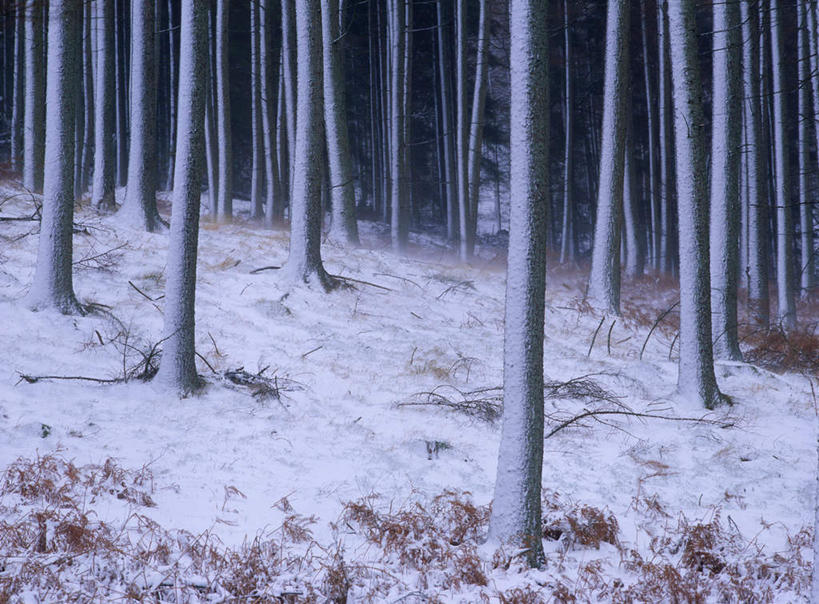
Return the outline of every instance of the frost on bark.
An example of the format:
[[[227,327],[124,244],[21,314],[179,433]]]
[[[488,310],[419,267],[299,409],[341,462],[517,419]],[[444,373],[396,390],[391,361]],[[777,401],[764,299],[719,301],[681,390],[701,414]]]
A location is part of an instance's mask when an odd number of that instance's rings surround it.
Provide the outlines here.
[[[125,199],[119,213],[125,221],[134,227],[152,232],[164,229],[166,225],[160,217],[157,209],[156,198],[157,165],[156,156],[156,90],[154,29],[155,17],[154,3],[150,0],[131,0],[131,47],[130,122],[130,145],[128,167],[128,179]]]
[[[284,167],[285,162],[281,163],[280,172],[283,176],[283,182],[287,183],[285,190],[289,202],[291,198],[293,179],[293,170],[295,154],[297,104],[297,59],[295,13],[295,0],[281,0],[282,38],[282,72],[281,76],[282,92],[280,96],[283,106],[280,115],[285,127],[279,130],[286,133],[287,146],[280,145],[280,151],[286,158],[286,171]]]
[[[806,297],[810,294],[813,284],[814,272],[813,227],[811,198],[809,194],[809,174],[810,144],[808,132],[808,119],[811,113],[808,82],[818,75],[810,73],[810,51],[808,21],[808,6],[804,3],[799,3],[798,61],[800,81],[798,103],[799,129],[799,200],[801,257],[799,262],[800,276],[800,295]]]
[[[13,171],[20,171],[22,166],[23,152],[24,91],[25,86],[24,77],[25,70],[24,59],[24,42],[25,38],[24,29],[25,17],[24,6],[23,2],[17,2],[14,8],[14,67],[13,90],[13,103],[11,123],[11,162]]]
[[[75,297],[72,278],[72,236],[74,201],[75,108],[74,102],[76,89],[80,82],[79,39],[82,11],[82,0],[51,0],[49,7],[48,42],[48,68],[47,101],[49,108],[46,133],[45,164],[48,168],[45,172],[42,215],[37,261],[33,283],[26,302],[35,310],[53,308],[64,314],[84,314],[84,310]]]
[[[195,390],[199,384],[195,363],[195,298],[197,247],[202,173],[204,165],[204,116],[207,84],[208,20],[208,6],[200,0],[183,0],[181,5],[178,119],[175,165],[175,181],[167,265],[167,280],[164,313],[164,331],[165,337],[157,379],[182,394]]]
[[[251,205],[253,218],[260,220],[263,218],[264,202],[263,194],[264,174],[264,157],[263,128],[261,87],[261,43],[260,10],[259,3],[254,0],[250,5],[251,70],[251,146],[252,152],[251,181]]]
[[[75,188],[81,194],[88,190],[94,166],[95,124],[95,113],[94,50],[92,46],[92,24],[94,13],[94,5],[90,2],[84,2],[83,7],[84,14],[83,23],[82,47],[83,79],[82,88],[80,92],[83,97],[84,109],[84,130],[81,142],[81,152],[77,162],[79,169],[79,182],[75,184]]]
[[[719,2],[713,4],[714,33],[712,41],[713,89],[713,108],[711,149],[710,226],[710,257],[712,336],[715,357],[721,359],[740,360],[737,325],[737,294],[739,271],[740,206],[739,173],[741,155],[742,113],[743,88],[742,83],[740,11],[737,2]]]
[[[388,13],[391,46],[390,53],[390,64],[391,88],[389,93],[391,110],[390,123],[390,149],[391,214],[390,218],[392,246],[394,251],[401,253],[407,250],[409,229],[408,220],[408,206],[406,180],[406,137],[404,91],[407,83],[405,76],[405,51],[407,35],[405,4],[407,0],[389,0]]]
[[[792,239],[793,235],[791,212],[791,199],[790,168],[786,138],[787,126],[787,110],[785,78],[786,60],[783,48],[783,27],[780,15],[782,0],[771,0],[770,26],[773,72],[773,91],[775,176],[776,220],[777,235],[776,240],[777,302],[777,320],[786,330],[796,327],[796,311],[793,287],[794,279]]]
[[[322,74],[323,68],[322,61],[320,0],[298,0],[296,14],[296,38],[298,42],[298,63],[297,84],[298,111],[296,123],[295,149],[291,209],[291,227],[289,257],[285,269],[290,279],[298,282],[311,283],[316,282],[325,290],[331,289],[336,283],[325,271],[321,259],[321,191],[323,184],[323,151],[325,147]]]
[[[741,0],[741,16],[743,31],[744,127],[745,139],[746,202],[748,217],[748,293],[749,311],[759,324],[767,326],[769,322],[768,267],[768,214],[762,142],[759,67],[759,33],[755,0]]]
[[[114,0],[98,0],[95,4],[95,25],[97,29],[97,59],[96,82],[94,166],[91,202],[97,208],[109,211],[115,209],[114,182],[116,158],[115,141],[116,116],[115,93]]]
[[[209,213],[212,220],[217,220],[219,209],[218,186],[219,177],[218,172],[218,150],[216,130],[216,104],[215,47],[212,23],[215,23],[215,17],[214,2],[208,2],[208,48],[207,61],[205,66],[207,77],[206,82],[205,137],[208,191]]]
[[[38,193],[43,192],[45,128],[45,101],[43,53],[43,15],[44,5],[43,0],[25,0],[25,71],[24,75],[25,87],[25,100],[23,132],[23,185],[28,189]],[[78,57],[71,57],[76,61]]]
[[[571,30],[569,24],[569,0],[563,0],[564,72],[564,101],[563,105],[564,125],[564,137],[563,194],[563,205],[561,231],[561,239],[560,262],[565,263],[574,259],[574,246],[572,238],[573,191],[572,187],[573,171],[573,121],[572,114],[573,96],[571,40]]]
[[[450,242],[458,239],[459,231],[458,221],[459,213],[457,198],[457,177],[455,171],[453,124],[453,107],[451,71],[449,57],[450,49],[448,31],[448,16],[444,12],[451,3],[437,2],[437,48],[438,70],[441,104],[441,120],[444,173],[446,192],[447,237]]]
[[[215,49],[216,79],[216,108],[218,159],[218,210],[222,219],[228,221],[232,220],[233,210],[232,145],[230,121],[229,70],[229,50],[228,19],[230,0],[216,0],[216,45]]]
[[[701,403],[708,409],[715,407],[722,399],[714,373],[711,334],[711,318],[709,276],[708,203],[708,184],[706,180],[706,141],[694,11],[694,0],[681,0],[668,3],[668,13],[672,76],[675,109],[674,122],[675,129],[680,271],[680,348],[678,388],[681,395]]]
[[[547,2],[540,0],[512,0],[510,12],[511,49],[511,207],[504,338],[504,406],[497,475],[489,531],[490,540],[522,549],[529,564],[537,567],[543,560],[541,518],[541,493],[543,446],[543,350],[546,232],[546,209],[549,197],[548,168],[549,109],[547,80],[548,56]]]
[[[331,235],[338,240],[356,246],[359,242],[356,215],[355,194],[353,183],[353,172],[350,151],[344,81],[342,47],[343,39],[339,33],[343,14],[340,10],[339,0],[325,0],[321,9],[323,53],[324,110],[332,210]]]
[[[264,205],[265,225],[272,226],[282,215],[282,205],[281,185],[277,155],[276,108],[278,103],[277,84],[279,77],[280,47],[280,36],[275,31],[273,22],[276,0],[260,0],[261,41],[260,46],[261,92],[265,177],[266,184]]]
[[[456,126],[455,130],[456,142],[455,147],[456,177],[459,217],[459,254],[461,262],[466,262],[470,259],[474,243],[470,240],[471,234],[471,225],[468,178],[468,149],[469,115],[467,107],[466,56],[466,0],[458,0],[455,4],[456,62],[455,68],[456,72],[455,92],[456,96]]]
[[[483,139],[484,115],[486,102],[488,69],[488,47],[489,37],[487,7],[487,0],[479,0],[478,42],[472,107],[469,134],[468,157],[468,175],[470,211],[469,236],[467,240],[469,245],[468,256],[472,256],[477,232],[478,212],[481,174],[481,166]]]
[[[597,209],[588,295],[592,303],[606,312],[620,314],[620,247],[627,103],[629,98],[628,51],[630,1],[609,2],[607,20],[603,120]]]

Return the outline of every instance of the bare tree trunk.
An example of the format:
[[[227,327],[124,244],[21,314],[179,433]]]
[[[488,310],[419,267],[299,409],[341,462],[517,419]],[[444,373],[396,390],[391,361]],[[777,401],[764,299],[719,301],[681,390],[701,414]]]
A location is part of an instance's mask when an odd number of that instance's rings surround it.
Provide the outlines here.
[[[82,147],[82,153],[80,165],[80,193],[88,190],[90,180],[93,170],[93,164],[95,137],[95,129],[94,118],[95,114],[94,59],[95,54],[92,45],[92,33],[93,7],[90,2],[85,2],[84,7],[82,49],[83,73],[84,121],[85,126]]]
[[[251,140],[252,157],[251,176],[251,205],[253,219],[262,220],[264,213],[264,199],[263,195],[264,175],[264,157],[262,101],[261,60],[261,35],[259,3],[255,1],[250,3],[251,71]]]
[[[737,303],[740,222],[739,169],[741,156],[742,100],[741,25],[738,3],[715,3],[713,7],[714,28],[713,41],[713,131],[711,144],[710,249],[711,300],[712,314],[712,337],[715,357],[720,359],[741,360],[738,340]]]
[[[130,145],[126,196],[120,212],[122,218],[136,228],[141,228],[151,232],[164,229],[166,225],[158,213],[156,202],[156,181],[157,173],[156,150],[156,85],[154,32],[155,6],[151,0],[132,0],[132,18],[131,27],[132,53],[130,99],[131,114]]]
[[[796,327],[796,312],[793,283],[793,264],[791,203],[790,168],[786,146],[787,110],[785,98],[786,91],[784,77],[786,61],[783,49],[783,27],[780,15],[782,0],[771,0],[771,39],[773,70],[773,93],[775,158],[777,249],[776,265],[777,271],[777,319],[787,330]]]
[[[168,18],[168,32],[167,30],[169,53],[168,63],[169,73],[168,83],[169,91],[169,121],[168,125],[169,137],[169,142],[166,183],[169,190],[173,190],[174,186],[176,143],[177,109],[177,83],[178,79],[176,61],[176,37],[175,33],[176,29],[174,22],[173,0],[168,0],[167,4]]]
[[[708,187],[706,177],[706,137],[701,95],[702,91],[699,69],[694,6],[694,0],[678,0],[668,4],[669,35],[675,111],[674,121],[676,146],[676,160],[680,258],[680,352],[678,386],[680,394],[711,409],[722,401],[714,373],[711,334],[711,314],[709,288]]]
[[[220,218],[226,221],[232,220],[233,214],[232,142],[231,127],[229,61],[229,43],[228,24],[230,0],[217,0],[216,17],[216,92],[217,143],[219,148],[218,161],[218,209],[220,213]]]
[[[277,154],[276,109],[278,103],[277,82],[279,78],[280,46],[280,35],[273,35],[274,4],[276,0],[261,0],[261,40],[260,51],[261,73],[261,95],[263,126],[265,177],[266,184],[265,193],[265,222],[267,226],[272,226],[282,213],[281,187]]]
[[[799,3],[798,61],[800,86],[798,99],[799,143],[799,199],[801,259],[799,263],[801,297],[807,297],[813,286],[814,261],[813,246],[813,231],[811,201],[808,194],[810,145],[807,121],[810,115],[810,91],[807,84],[810,79],[818,76],[810,73],[810,55],[807,7],[805,3]]]
[[[470,210],[468,176],[468,135],[469,117],[467,109],[466,92],[467,87],[466,76],[466,0],[458,0],[455,4],[456,56],[456,81],[455,85],[456,103],[456,140],[455,151],[460,234],[459,239],[459,257],[462,262],[467,262],[471,257],[473,243],[470,239]]]
[[[629,2],[609,3],[606,34],[607,48],[605,63],[604,106],[597,211],[588,294],[593,303],[606,312],[620,314],[620,245],[626,126],[626,110],[630,95],[628,68]]]
[[[114,0],[97,0],[95,7],[95,22],[97,30],[97,70],[95,114],[95,135],[93,181],[91,203],[98,208],[109,212],[115,210],[114,181],[116,162],[115,140],[116,134],[116,117],[115,58],[116,52],[114,34],[115,27],[114,14]]]
[[[649,47],[647,31],[647,6],[646,0],[640,0],[641,32],[641,38],[643,53],[644,81],[647,110],[648,150],[648,185],[647,189],[650,211],[651,251],[650,255],[653,269],[657,272],[661,270],[660,257],[661,251],[660,247],[661,217],[657,164],[657,115],[654,89],[652,83],[649,55]],[[660,53],[660,57],[664,56]]]
[[[293,173],[295,157],[297,102],[296,74],[297,70],[297,47],[294,0],[281,0],[282,28],[282,78],[284,97],[284,117],[286,124],[287,139],[288,177],[287,181],[289,185],[288,194],[288,200],[292,199],[292,184],[295,177]]]
[[[673,136],[671,88],[668,70],[669,61],[667,23],[667,0],[658,0],[658,20],[657,24],[658,34],[658,103],[660,178],[659,200],[660,204],[660,270],[671,274],[673,266],[673,224],[675,220],[672,206],[674,193],[673,182],[673,163],[672,144]]]
[[[325,0],[321,10],[323,53],[324,113],[331,196],[332,214],[331,234],[335,239],[354,246],[359,243],[356,215],[355,196],[349,140],[342,49],[342,39],[339,28],[344,14],[337,0]]]
[[[25,27],[25,12],[23,2],[18,2],[14,9],[14,67],[13,90],[13,104],[11,126],[11,157],[12,169],[16,172],[20,172],[23,164],[23,128],[25,104],[24,96],[25,84],[24,78],[25,74],[25,57],[24,53]]]
[[[28,305],[35,310],[55,309],[64,314],[84,314],[84,310],[75,297],[72,274],[74,188],[75,116],[75,92],[80,82],[80,30],[82,19],[82,5],[80,0],[51,0],[49,8],[47,101],[49,108],[45,149],[46,160],[49,170],[45,175],[42,216],[37,261],[33,283],[27,299]]]
[[[405,253],[408,243],[406,168],[405,154],[406,150],[406,141],[404,89],[406,85],[405,72],[405,48],[407,36],[405,18],[405,0],[389,0],[388,17],[392,44],[390,57],[391,71],[391,142],[390,146],[391,164],[390,174],[391,182],[391,237],[394,252]]]
[[[644,274],[645,260],[642,243],[640,214],[637,199],[638,189],[634,165],[634,153],[633,130],[632,124],[628,122],[624,155],[623,202],[624,223],[626,235],[626,257],[625,272],[628,277],[634,279]]]
[[[541,520],[541,502],[543,451],[543,353],[546,241],[546,204],[549,190],[548,173],[549,106],[547,80],[548,54],[547,3],[540,0],[511,0],[510,14],[511,48],[511,112],[510,133],[512,154],[511,161],[511,218],[507,276],[504,342],[504,406],[497,475],[489,529],[489,540],[510,546],[524,554],[530,566],[539,566],[543,560]]]
[[[441,110],[444,163],[444,178],[446,183],[447,223],[447,237],[449,241],[455,241],[459,235],[459,210],[457,202],[457,178],[455,167],[453,136],[454,132],[453,125],[452,86],[450,71],[450,63],[447,59],[449,46],[447,33],[448,29],[445,7],[452,4],[440,1],[437,4],[437,30],[438,72],[441,94]]]
[[[128,143],[127,74],[127,60],[125,28],[126,24],[125,12],[124,8],[129,0],[113,0],[115,12],[115,32],[116,58],[115,62],[116,96],[116,146],[117,158],[116,177],[115,181],[117,186],[125,186],[127,179],[128,153]]]
[[[31,0],[25,3],[25,97],[23,148],[23,185],[28,189],[38,193],[43,192],[43,170],[45,135],[45,91],[43,83],[44,74],[43,55],[43,16],[44,4],[39,0]],[[74,128],[72,124],[71,131],[73,136]]]
[[[208,50],[207,61],[203,69],[207,69],[206,88],[205,127],[204,137],[205,141],[208,184],[209,212],[211,219],[216,220],[219,215],[219,158],[219,149],[217,144],[216,91],[215,40],[214,32],[215,18],[214,1],[208,2],[208,26],[207,30],[208,42]]]
[[[208,47],[208,5],[201,0],[182,0],[180,49],[179,124],[177,131],[176,180],[174,191],[167,265],[167,280],[164,313],[164,343],[157,380],[181,394],[186,394],[196,389],[200,383],[195,364],[195,302],[196,270],[204,143],[204,115],[208,81],[206,68]]]
[[[291,228],[290,247],[286,270],[291,280],[307,283],[316,282],[327,292],[337,284],[324,270],[321,257],[321,194],[323,175],[322,159],[325,146],[323,102],[323,87],[320,0],[298,0],[295,17],[298,52],[297,95],[299,106],[296,122],[295,151],[291,208]]]
[[[572,186],[573,172],[573,159],[572,155],[574,140],[572,109],[574,101],[573,94],[572,75],[571,30],[569,24],[569,0],[563,0],[564,72],[564,128],[565,132],[564,149],[563,182],[563,209],[562,214],[560,264],[574,260],[574,246],[571,240],[573,204],[573,190]]]

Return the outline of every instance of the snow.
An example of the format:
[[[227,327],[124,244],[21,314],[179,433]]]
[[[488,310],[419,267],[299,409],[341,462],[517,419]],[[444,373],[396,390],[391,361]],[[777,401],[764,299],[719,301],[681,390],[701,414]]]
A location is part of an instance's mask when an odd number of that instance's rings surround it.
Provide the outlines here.
[[[121,328],[103,314],[75,317],[28,311],[22,302],[32,278],[37,240],[32,222],[6,222],[0,231],[0,313],[4,346],[0,348],[0,468],[21,457],[56,454],[79,465],[115,458],[123,468],[152,470],[156,506],[138,511],[163,526],[199,533],[209,529],[229,546],[280,525],[285,514],[275,504],[286,497],[299,514],[318,517],[313,529],[316,541],[331,545],[344,502],[377,493],[384,507],[416,500],[426,502],[446,489],[470,490],[477,504],[489,503],[495,478],[500,426],[429,407],[399,408],[395,404],[444,383],[464,390],[501,385],[505,263],[491,259],[498,250],[480,249],[472,267],[461,267],[437,247],[405,259],[391,254],[388,241],[369,223],[361,223],[364,247],[353,250],[327,245],[322,252],[329,272],[390,288],[363,285],[326,294],[318,288],[295,286],[276,270],[250,274],[253,268],[283,264],[287,256],[287,233],[264,230],[245,220],[250,204],[236,200],[237,221],[231,225],[202,224],[197,287],[197,349],[219,371],[240,366],[290,378],[304,385],[281,400],[262,402],[211,377],[202,363],[198,369],[211,382],[201,395],[177,399],[148,383],[105,385],[71,381],[19,383],[19,373],[113,377],[121,374],[122,354],[110,340]],[[816,411],[809,376],[776,374],[742,363],[717,363],[718,383],[737,403],[707,416],[736,424],[731,428],[677,421],[619,421],[623,431],[596,424],[561,431],[545,443],[543,485],[565,499],[609,509],[620,522],[620,540],[648,557],[651,538],[684,513],[691,521],[708,520],[717,510],[767,554],[788,549],[788,538],[813,522],[816,457]],[[623,318],[614,325],[610,356],[602,333],[588,357],[589,341],[600,319],[581,305],[582,277],[549,269],[546,304],[546,378],[560,381],[589,374],[636,410],[700,418],[706,411],[673,393],[678,364],[668,358],[673,333],[654,332],[641,362],[637,356],[649,329]],[[75,266],[75,288],[81,301],[105,304],[130,332],[135,347],[162,338],[161,300],[151,303],[128,283],[155,299],[164,293],[167,236],[127,228],[82,206],[74,217],[89,233],[75,235],[75,262],[122,244],[113,271]],[[547,567],[524,575],[512,568],[491,570],[490,587],[438,592],[442,601],[478,601],[480,593],[523,585],[578,584],[581,566],[598,558],[614,577],[627,577],[615,547],[570,549],[566,554],[547,542]],[[671,304],[649,284],[629,289],[638,305],[660,311]],[[121,501],[102,499],[94,507],[98,519],[122,523],[131,512]],[[371,556],[370,565],[382,564],[377,552],[362,545],[355,534],[342,531],[349,556]],[[637,496],[659,500],[672,518],[653,520],[634,503]],[[581,411],[586,402],[549,399],[546,413]],[[32,208],[22,195],[3,204],[2,215],[24,215]],[[395,598],[417,590],[433,596],[435,587],[411,586]],[[779,602],[801,601],[795,593],[781,592]],[[449,445],[430,456],[426,443]],[[3,200],[18,191],[6,187],[0,194]]]

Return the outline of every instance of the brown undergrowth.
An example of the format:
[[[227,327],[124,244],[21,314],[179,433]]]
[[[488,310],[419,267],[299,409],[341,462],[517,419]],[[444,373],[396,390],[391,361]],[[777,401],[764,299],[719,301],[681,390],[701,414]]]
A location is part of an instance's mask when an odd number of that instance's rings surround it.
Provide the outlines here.
[[[375,494],[346,504],[338,521],[332,524],[332,543],[316,542],[311,529],[317,519],[299,515],[284,498],[276,506],[285,518],[279,526],[237,546],[226,546],[212,530],[197,534],[162,527],[148,516],[156,504],[151,470],[127,471],[111,459],[100,465],[77,466],[55,455],[32,459],[18,459],[5,470],[0,487],[0,604],[36,601],[110,602],[114,600],[152,602],[317,602],[464,601],[530,604],[541,602],[768,602],[783,596],[795,601],[808,590],[812,535],[807,528],[791,536],[783,552],[766,552],[756,539],[748,540],[715,509],[708,519],[694,521],[666,510],[655,498],[636,498],[627,513],[645,535],[639,550],[624,540],[616,514],[577,502],[555,492],[544,492],[542,504],[546,562],[542,570],[528,571],[519,557],[499,551],[489,560],[479,547],[489,521],[490,507],[475,504],[468,493],[449,490],[431,498],[419,495],[396,507]],[[94,510],[120,505],[125,522],[99,518]]]

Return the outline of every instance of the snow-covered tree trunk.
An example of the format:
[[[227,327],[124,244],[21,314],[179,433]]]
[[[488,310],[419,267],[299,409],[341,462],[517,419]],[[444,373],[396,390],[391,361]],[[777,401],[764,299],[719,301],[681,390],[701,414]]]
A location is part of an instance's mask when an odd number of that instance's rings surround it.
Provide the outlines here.
[[[459,216],[459,257],[462,262],[466,262],[470,259],[474,243],[470,239],[471,231],[470,227],[471,223],[468,178],[468,150],[469,116],[467,105],[466,48],[466,0],[456,0],[455,6],[456,60],[455,70],[456,74],[455,88],[456,106],[455,150],[457,191]]]
[[[661,216],[657,165],[657,130],[656,126],[657,116],[654,88],[652,84],[647,27],[647,0],[640,0],[641,34],[641,39],[643,54],[644,82],[647,110],[648,150],[648,185],[647,189],[650,212],[651,225],[650,254],[652,266],[655,271],[660,271],[660,246]]]
[[[799,186],[800,241],[801,258],[799,263],[800,273],[800,295],[807,298],[813,285],[814,262],[813,243],[812,200],[809,194],[809,173],[810,143],[808,129],[808,119],[811,114],[809,80],[819,75],[810,73],[810,53],[807,7],[805,3],[799,3],[798,60],[800,85],[798,94]]]
[[[18,2],[14,9],[14,66],[13,89],[13,103],[11,123],[11,159],[12,169],[16,172],[21,171],[23,159],[23,147],[24,95],[25,86],[24,79],[25,72],[24,51],[24,42],[25,36],[24,32],[25,14],[23,2]]]
[[[741,360],[738,340],[737,297],[739,262],[740,215],[739,172],[741,153],[743,85],[742,81],[740,8],[736,2],[722,2],[713,4],[714,33],[712,38],[713,108],[711,149],[710,226],[710,259],[712,334],[715,358]]]
[[[97,59],[95,117],[95,135],[93,181],[91,203],[98,208],[109,211],[115,209],[114,184],[116,159],[115,144],[116,129],[115,118],[115,58],[114,35],[115,24],[114,19],[114,0],[97,0],[95,7],[95,25],[97,29]]]
[[[708,185],[706,178],[706,134],[701,95],[702,89],[699,71],[695,16],[695,0],[676,0],[668,4],[669,37],[675,112],[674,121],[675,129],[680,271],[680,350],[678,388],[681,395],[703,404],[707,408],[714,408],[721,400],[722,396],[718,388],[714,372],[711,333],[711,315],[709,282]]]
[[[281,187],[277,156],[276,108],[278,103],[277,84],[279,77],[280,45],[280,35],[272,33],[275,0],[260,0],[261,39],[260,52],[261,74],[261,91],[265,178],[266,183],[264,204],[265,224],[270,227],[282,214]]]
[[[671,274],[674,264],[674,256],[673,241],[675,217],[673,210],[674,194],[674,166],[673,145],[674,131],[672,121],[673,103],[671,97],[669,70],[669,48],[668,41],[667,4],[666,0],[658,0],[657,28],[658,34],[658,83],[659,165],[660,178],[659,191],[660,213],[660,270]]]
[[[547,205],[549,197],[548,166],[549,115],[548,88],[548,54],[547,3],[541,0],[511,0],[510,13],[511,51],[511,120],[510,124],[511,168],[511,216],[506,295],[504,347],[504,406],[497,475],[489,531],[490,540],[521,549],[530,565],[537,566],[543,562],[541,519],[541,491],[543,451],[543,351]]]
[[[569,24],[569,0],[563,0],[564,72],[564,105],[563,109],[564,121],[564,154],[563,177],[563,205],[561,231],[561,241],[560,262],[564,263],[573,260],[573,253],[574,247],[572,239],[573,190],[572,186],[573,172],[573,140],[574,136],[573,127],[572,107],[574,101],[573,96],[571,38],[571,30]]]
[[[177,89],[178,79],[176,61],[176,28],[174,22],[173,0],[168,0],[167,4],[168,22],[167,40],[169,49],[168,66],[168,86],[169,90],[168,125],[168,156],[166,182],[169,191],[174,189],[174,173],[176,146],[177,108]]]
[[[793,238],[791,211],[792,207],[789,158],[786,139],[788,126],[785,74],[787,59],[784,54],[783,26],[781,17],[782,0],[771,0],[770,28],[773,70],[773,95],[775,164],[776,220],[777,235],[776,239],[777,305],[777,320],[786,330],[796,327],[796,309],[794,297]]]
[[[468,174],[470,209],[469,215],[470,221],[470,231],[468,241],[470,245],[468,253],[472,255],[477,233],[483,139],[484,117],[486,101],[488,69],[489,19],[487,12],[487,0],[479,0],[479,11],[477,53],[472,108],[470,124],[468,154]]]
[[[38,193],[43,191],[43,172],[45,133],[45,91],[43,81],[44,74],[43,57],[43,17],[44,3],[40,0],[25,0],[25,69],[24,78],[25,82],[23,144],[23,185],[28,189]],[[74,130],[72,125],[72,135]]]
[[[229,59],[229,44],[228,23],[230,0],[216,0],[216,88],[217,92],[216,101],[218,160],[218,186],[217,193],[220,218],[227,221],[232,220],[233,212],[232,142],[231,129]]]
[[[437,2],[437,29],[438,71],[441,106],[441,122],[443,149],[444,176],[446,187],[446,199],[447,237],[449,241],[455,241],[459,235],[459,212],[457,200],[457,177],[455,171],[453,124],[452,86],[450,62],[447,60],[449,55],[448,23],[447,16],[444,11],[449,4],[444,2]]]
[[[74,192],[75,114],[75,92],[81,81],[79,57],[82,5],[81,0],[51,0],[49,7],[48,30],[48,64],[47,101],[49,109],[46,127],[45,164],[48,168],[45,172],[42,215],[36,269],[27,302],[32,309],[38,310],[53,308],[64,314],[84,314],[84,308],[78,303],[73,290],[72,269]]]
[[[252,159],[251,174],[251,209],[253,218],[259,220],[263,219],[264,207],[263,187],[264,183],[264,150],[263,133],[261,63],[261,38],[262,30],[260,22],[260,11],[258,2],[253,0],[250,4],[250,25],[251,59],[250,65],[251,77],[251,155]]]
[[[325,0],[321,10],[323,50],[324,111],[331,194],[332,214],[331,235],[339,241],[354,245],[359,243],[356,215],[355,194],[353,183],[353,172],[349,141],[342,49],[343,39],[340,34],[340,24],[343,14],[340,9],[339,0]]]
[[[83,21],[82,49],[83,83],[81,92],[84,98],[84,128],[82,144],[82,154],[79,162],[80,172],[79,190],[82,194],[87,191],[94,167],[95,125],[95,101],[94,62],[95,54],[92,44],[92,36],[93,6],[91,2],[84,2],[83,7],[84,14]]]
[[[390,73],[391,79],[390,102],[391,111],[390,128],[390,171],[391,193],[391,213],[390,217],[392,246],[394,251],[401,253],[405,252],[408,244],[408,225],[407,219],[408,209],[407,200],[405,148],[406,144],[405,111],[404,93],[406,82],[404,70],[405,66],[406,25],[405,0],[389,0],[388,17],[391,44],[390,57]]]
[[[741,5],[741,15],[743,30],[743,41],[744,117],[746,156],[746,203],[748,207],[748,295],[750,312],[761,325],[767,326],[769,322],[768,266],[768,220],[766,188],[764,177],[764,163],[762,146],[759,66],[759,31],[757,18],[755,12],[756,4],[755,0],[742,0]]]
[[[327,291],[336,284],[324,269],[321,257],[321,193],[323,178],[323,160],[325,145],[323,99],[323,71],[321,29],[321,0],[297,0],[295,5],[296,37],[298,43],[297,92],[298,106],[291,206],[291,230],[289,256],[285,270],[291,280],[307,283],[316,282]]]
[[[211,220],[217,220],[219,213],[218,182],[219,178],[218,167],[218,157],[219,151],[217,143],[216,93],[215,38],[214,32],[215,16],[215,6],[213,2],[208,2],[208,54],[205,68],[207,73],[205,119],[205,141],[208,189],[208,209]]]
[[[624,224],[626,237],[626,253],[625,274],[630,278],[634,279],[643,274],[645,265],[645,256],[642,243],[642,227],[637,197],[638,191],[634,163],[634,145],[632,124],[627,124],[626,142],[624,156],[623,203]]]
[[[201,0],[182,0],[180,30],[179,111],[176,148],[175,182],[167,263],[167,278],[164,313],[164,330],[165,336],[157,380],[183,395],[195,390],[199,384],[195,361],[195,295],[197,250],[202,173],[204,161],[204,118],[207,78],[208,26],[208,5]]]
[[[628,51],[630,2],[609,2],[607,20],[603,120],[597,207],[588,295],[593,304],[606,312],[620,314],[620,240],[621,226],[627,103],[629,99]]]
[[[116,58],[115,64],[116,94],[116,144],[117,162],[115,182],[117,186],[123,186],[127,183],[128,149],[128,138],[127,67],[127,48],[125,31],[126,21],[124,10],[129,0],[114,0],[115,19],[115,32]]]
[[[287,172],[280,168],[282,175],[286,174],[287,192],[288,201],[292,199],[293,174],[295,155],[297,108],[297,48],[294,0],[281,0],[282,34],[282,59],[283,113],[282,117],[286,127],[287,149]],[[284,151],[283,145],[280,150]]]
[[[131,120],[127,191],[119,214],[131,226],[153,232],[164,229],[166,225],[158,214],[156,200],[157,163],[156,158],[156,63],[154,38],[155,6],[151,0],[131,0],[131,65],[130,110]]]

